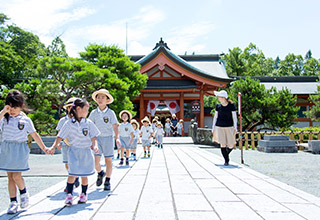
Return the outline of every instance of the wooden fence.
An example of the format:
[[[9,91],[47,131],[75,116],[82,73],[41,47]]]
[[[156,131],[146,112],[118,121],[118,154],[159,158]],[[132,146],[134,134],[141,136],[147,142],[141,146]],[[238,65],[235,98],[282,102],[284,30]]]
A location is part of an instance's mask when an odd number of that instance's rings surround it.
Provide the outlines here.
[[[245,149],[255,149],[258,145],[258,141],[262,139],[264,135],[289,135],[289,139],[291,140],[295,140],[297,142],[298,150],[304,150],[304,146],[303,143],[307,143],[309,139],[310,140],[320,140],[320,132],[243,132],[242,135],[242,144]],[[237,133],[237,147],[239,147],[239,143],[240,135],[241,134]]]

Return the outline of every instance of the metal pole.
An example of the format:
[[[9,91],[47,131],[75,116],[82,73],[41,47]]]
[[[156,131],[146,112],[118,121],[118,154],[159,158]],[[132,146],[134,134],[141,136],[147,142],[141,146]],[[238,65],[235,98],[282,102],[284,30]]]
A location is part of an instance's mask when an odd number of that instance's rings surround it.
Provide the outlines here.
[[[244,164],[243,153],[242,138],[242,111],[241,106],[242,108],[241,103],[241,94],[239,91],[238,96],[238,110],[240,121],[240,126],[239,141],[239,146],[241,150],[241,163]]]

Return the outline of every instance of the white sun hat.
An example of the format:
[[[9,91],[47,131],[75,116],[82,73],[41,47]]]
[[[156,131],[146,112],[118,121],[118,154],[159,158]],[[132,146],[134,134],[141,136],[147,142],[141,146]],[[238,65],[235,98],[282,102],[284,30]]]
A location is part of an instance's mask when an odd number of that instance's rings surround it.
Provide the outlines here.
[[[214,91],[214,94],[218,97],[223,97],[227,99],[228,97],[228,95],[226,91],[224,90],[220,90],[222,91],[217,92],[219,91]]]

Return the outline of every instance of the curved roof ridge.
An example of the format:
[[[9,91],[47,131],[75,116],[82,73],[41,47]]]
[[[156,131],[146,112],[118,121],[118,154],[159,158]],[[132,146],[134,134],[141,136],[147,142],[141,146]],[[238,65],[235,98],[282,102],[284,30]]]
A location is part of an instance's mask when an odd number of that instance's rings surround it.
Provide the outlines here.
[[[166,55],[170,57],[178,62],[178,64],[182,64],[182,66],[184,66],[190,71],[208,78],[208,77],[214,79],[229,82],[233,79],[229,77],[226,72],[224,66],[222,67],[226,77],[222,77],[213,75],[206,71],[200,69],[192,65],[186,61],[182,58],[170,51],[170,49],[165,45],[167,44],[159,44],[151,53],[143,57],[137,61],[135,62],[143,65],[149,61],[147,60],[149,60],[155,57],[162,52]],[[224,65],[221,61],[220,65]]]

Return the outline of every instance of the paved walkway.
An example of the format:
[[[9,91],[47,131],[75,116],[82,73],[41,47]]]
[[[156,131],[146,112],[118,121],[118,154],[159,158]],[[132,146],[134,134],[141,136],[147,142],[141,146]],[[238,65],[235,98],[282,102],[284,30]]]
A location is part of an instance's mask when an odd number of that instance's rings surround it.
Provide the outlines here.
[[[15,217],[0,212],[0,219],[85,219],[113,219],[120,220],[137,219],[163,219],[167,220],[176,219],[186,220],[203,219],[247,219],[319,219],[320,213],[320,198],[302,191],[232,162],[230,166],[226,167],[220,157],[198,148],[191,144],[183,144],[187,139],[182,138],[171,145],[168,140],[163,149],[153,148],[151,158],[143,158],[141,148],[139,148],[139,161],[130,163],[131,167],[115,167],[111,182],[113,191],[108,193],[95,186],[96,175],[89,177],[90,186],[88,191],[89,201],[85,204],[77,204],[70,207],[64,207],[65,193],[62,192],[65,185],[64,181],[49,188],[31,197],[31,204],[28,209],[20,211]],[[79,191],[77,188],[75,196],[75,203],[78,199]]]

